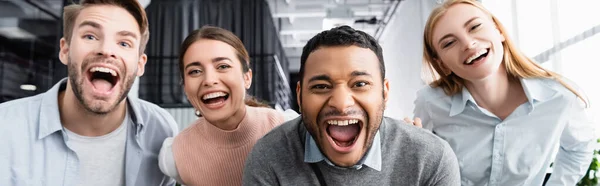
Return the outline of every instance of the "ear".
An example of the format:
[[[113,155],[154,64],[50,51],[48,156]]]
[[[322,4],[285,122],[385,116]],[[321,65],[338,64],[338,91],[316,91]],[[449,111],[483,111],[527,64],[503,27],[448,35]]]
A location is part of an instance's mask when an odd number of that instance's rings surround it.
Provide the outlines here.
[[[451,74],[452,72],[439,58],[435,58],[435,63],[438,63],[441,69],[443,74],[441,74],[439,75],[446,76],[447,76]]]
[[[248,72],[244,73],[244,83],[245,89],[249,89],[252,83],[252,70],[250,69],[249,68]]]
[[[387,104],[389,92],[389,82],[387,78],[385,80],[384,78],[383,85],[383,93],[384,103]]]
[[[144,74],[145,70],[145,65],[147,62],[147,56],[146,54],[142,54],[139,59],[138,62],[138,67],[137,76],[142,76]]]
[[[302,108],[301,99],[301,87],[300,82],[301,80],[297,82],[296,92],[297,98],[297,103],[299,107],[299,111],[301,112],[302,111],[301,106]]]
[[[59,59],[64,65],[68,65],[69,55],[68,57],[69,49],[69,42],[68,44],[66,40],[64,37],[60,39],[60,44]]]

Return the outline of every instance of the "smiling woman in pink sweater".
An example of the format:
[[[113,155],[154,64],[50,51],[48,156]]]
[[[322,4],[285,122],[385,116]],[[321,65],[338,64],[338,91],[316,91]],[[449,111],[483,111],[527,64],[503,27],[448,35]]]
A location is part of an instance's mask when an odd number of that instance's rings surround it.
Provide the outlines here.
[[[187,98],[196,110],[197,115],[202,116],[173,139],[165,140],[159,156],[159,164],[162,171],[184,185],[241,185],[243,167],[246,157],[257,140],[273,128],[284,122],[284,114],[270,108],[246,106],[257,104],[245,93],[252,83],[252,72],[249,68],[249,56],[242,42],[232,33],[221,28],[206,26],[191,33],[183,42],[179,62],[184,88]]]

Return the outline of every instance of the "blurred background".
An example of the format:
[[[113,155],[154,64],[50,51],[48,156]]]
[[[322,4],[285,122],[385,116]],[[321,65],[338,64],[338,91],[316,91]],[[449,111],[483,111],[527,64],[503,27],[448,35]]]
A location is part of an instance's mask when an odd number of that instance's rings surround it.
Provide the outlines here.
[[[383,47],[387,71],[386,75],[391,84],[391,92],[385,115],[396,118],[411,117],[417,90],[425,85],[421,78],[422,32],[428,14],[442,0],[139,0],[145,6],[149,19],[151,36],[146,52],[149,57],[145,75],[138,79],[130,94],[157,104],[166,109],[174,116],[182,129],[194,120],[193,110],[182,92],[177,64],[177,56],[180,44],[188,33],[204,25],[220,26],[233,32],[243,41],[251,56],[251,66],[254,72],[254,81],[249,93],[279,109],[297,109],[295,87],[298,80],[301,50],[308,39],[323,30],[340,25],[349,25],[373,35]],[[510,35],[525,53],[546,67],[563,75],[578,84],[591,101],[590,115],[597,117],[600,113],[595,103],[600,99],[599,78],[596,74],[600,61],[596,55],[600,50],[600,0],[530,0],[526,1],[508,0],[479,0],[499,18],[510,31]],[[45,92],[54,84],[67,75],[66,67],[57,58],[59,40],[62,35],[62,7],[78,0],[0,0],[0,103]]]
[[[181,130],[197,119],[182,90],[177,64],[177,56],[180,44],[188,33],[205,25],[218,26],[232,31],[243,41],[251,56],[251,67],[254,73],[252,86],[248,92],[279,110],[291,109],[298,110],[295,90],[300,64],[301,50],[309,38],[326,29],[341,25],[348,25],[366,32],[375,37],[384,49],[384,58],[391,87],[390,96],[385,115],[399,119],[412,116],[416,91],[426,85],[421,77],[423,27],[429,13],[442,0],[139,0],[146,9],[150,24],[150,38],[146,52],[149,57],[144,76],[137,79],[129,94],[154,103],[167,109],[175,118]],[[524,53],[545,67],[561,74],[579,85],[591,103],[590,114],[597,122],[600,115],[597,103],[600,99],[599,71],[600,33],[600,0],[479,0],[501,20],[514,40]],[[62,7],[78,0],[0,0],[0,103],[45,92],[52,86],[67,75],[67,68],[58,60],[59,40],[62,36]],[[584,185],[594,185],[598,181],[594,172],[600,165],[595,159]]]

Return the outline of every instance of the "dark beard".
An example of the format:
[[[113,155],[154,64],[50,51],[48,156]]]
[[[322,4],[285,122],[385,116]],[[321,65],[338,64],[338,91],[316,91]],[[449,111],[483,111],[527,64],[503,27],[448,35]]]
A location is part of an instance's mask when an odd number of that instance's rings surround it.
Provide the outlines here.
[[[99,110],[102,108],[96,108],[91,105],[84,100],[82,88],[84,81],[85,76],[79,73],[76,66],[69,56],[68,67],[68,77],[71,84],[72,90],[75,96],[78,100],[81,105],[90,113],[97,115],[105,115],[115,110],[119,103],[120,103],[126,98],[135,79],[135,75],[137,72],[137,68],[131,76],[125,78],[125,83],[121,84],[121,88],[118,94],[119,99],[105,111]],[[85,68],[87,64],[96,63],[102,61],[108,63],[112,63],[104,57],[96,56],[95,57],[87,58],[82,62],[81,67],[81,72],[86,73]],[[121,68],[120,71],[124,72]]]

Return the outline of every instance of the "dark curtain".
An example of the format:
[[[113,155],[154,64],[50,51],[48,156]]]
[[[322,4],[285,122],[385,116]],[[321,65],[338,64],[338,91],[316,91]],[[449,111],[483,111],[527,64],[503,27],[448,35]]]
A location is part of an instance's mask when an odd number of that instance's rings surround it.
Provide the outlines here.
[[[180,82],[177,60],[180,44],[190,32],[205,25],[217,26],[231,31],[241,39],[249,53],[251,58],[251,68],[253,72],[253,83],[248,93],[268,103],[272,106],[278,105],[285,109],[290,108],[290,89],[288,83],[289,74],[287,58],[284,53],[267,3],[263,0],[152,0],[150,5],[146,9],[150,25],[150,38],[146,52],[149,57],[146,67],[146,71],[140,80],[140,94],[141,98],[165,107],[190,107]]]
[[[0,103],[20,98],[32,96],[45,92],[61,79],[67,76],[66,66],[62,64],[58,58],[59,44],[60,36],[62,36],[62,19],[50,20],[44,19],[38,17],[20,18],[20,21],[28,27],[39,28],[45,35],[36,35],[36,37],[31,39],[13,39],[0,36]],[[33,85],[36,89],[28,89],[23,87],[23,85]],[[68,0],[64,0],[63,6]]]

